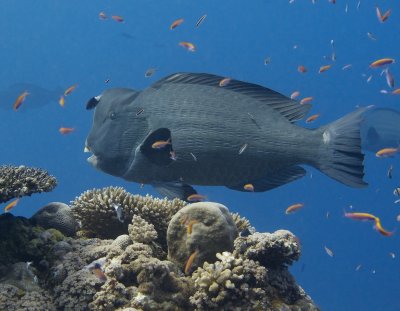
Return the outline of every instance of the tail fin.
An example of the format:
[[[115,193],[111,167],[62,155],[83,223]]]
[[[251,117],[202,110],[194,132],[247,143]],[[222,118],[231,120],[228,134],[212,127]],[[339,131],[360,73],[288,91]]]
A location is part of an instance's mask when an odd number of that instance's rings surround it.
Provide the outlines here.
[[[364,173],[364,155],[361,150],[360,124],[362,120],[363,114],[369,108],[360,108],[353,112],[330,124],[319,129],[322,135],[322,143],[323,147],[316,165],[321,171],[330,177],[346,185],[359,188],[368,185],[363,181]]]

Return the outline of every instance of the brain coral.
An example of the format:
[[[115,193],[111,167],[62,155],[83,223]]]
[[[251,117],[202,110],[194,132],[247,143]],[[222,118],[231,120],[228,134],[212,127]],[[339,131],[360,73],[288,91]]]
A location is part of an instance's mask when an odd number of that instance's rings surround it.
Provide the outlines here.
[[[8,166],[4,165],[0,167],[0,204],[13,198],[25,196],[29,196],[34,193],[48,192],[54,189],[57,184],[56,178],[48,174],[48,172],[38,168],[29,168],[25,166]]]
[[[42,227],[46,229],[53,228],[57,229],[62,233],[67,236],[73,236],[78,228],[78,224],[71,212],[71,210],[68,205],[60,202],[52,202],[43,207],[30,218],[33,223]]]
[[[174,215],[169,225],[167,233],[168,251],[168,258],[183,269],[192,254],[196,253],[193,263],[193,267],[200,265],[205,261],[212,262],[216,260],[215,254],[219,252],[228,251],[232,251],[234,240],[238,234],[236,226],[231,215],[226,207],[220,204],[212,202],[198,202],[186,206]]]
[[[128,233],[128,225],[131,223],[133,215],[138,215],[147,222],[154,225],[158,235],[158,240],[162,245],[166,245],[166,233],[169,221],[176,212],[187,203],[178,199],[171,200],[154,198],[148,195],[144,196],[130,194],[121,187],[106,187],[108,188],[90,190],[83,193],[72,202],[72,211],[75,217],[81,223],[81,229],[94,237],[105,238],[115,238],[120,235]]]

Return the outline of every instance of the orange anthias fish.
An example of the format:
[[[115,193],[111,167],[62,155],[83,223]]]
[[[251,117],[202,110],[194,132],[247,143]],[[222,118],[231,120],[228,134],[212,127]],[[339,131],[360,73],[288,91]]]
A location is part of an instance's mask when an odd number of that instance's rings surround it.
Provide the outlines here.
[[[387,65],[391,64],[395,62],[395,59],[391,58],[381,58],[383,59],[379,59],[373,62],[368,66],[371,68],[376,68]]]
[[[219,82],[219,86],[222,87],[226,86],[231,82],[231,78],[225,78],[223,79]]]
[[[302,203],[296,203],[298,204],[294,204],[290,206],[285,210],[285,214],[289,214],[303,207],[305,205]]]
[[[63,135],[69,134],[70,133],[74,131],[76,129],[72,128],[62,127],[59,129],[59,132]]]
[[[196,48],[194,44],[189,42],[188,42],[183,41],[179,43],[179,45],[185,48],[189,51],[191,52],[195,52],[196,50]]]
[[[326,71],[331,68],[332,65],[324,65],[326,66],[321,66],[319,69],[318,73],[322,73]]]
[[[76,84],[73,85],[67,89],[64,93],[64,96],[67,96],[73,92],[78,85]]]
[[[190,220],[187,224],[187,233],[188,235],[192,233],[193,229],[193,225],[197,223],[200,223],[196,220]]]
[[[119,23],[125,22],[124,21],[123,17],[114,15],[110,17],[112,18],[112,19]]]
[[[305,97],[307,98],[303,98],[300,102],[300,104],[305,104],[311,102],[313,99],[313,97]]]
[[[181,18],[176,20],[170,25],[169,29],[172,30],[176,28],[178,26],[184,22],[184,20],[185,19]]]
[[[399,148],[384,148],[376,152],[376,157],[382,158],[387,157],[391,157],[395,155],[399,150]]]
[[[203,195],[199,194],[192,194],[187,197],[187,201],[190,202],[195,202],[204,201],[207,197]]]
[[[296,99],[300,94],[300,92],[298,91],[294,91],[290,96],[291,99]]]
[[[379,8],[377,6],[376,8],[376,12],[378,20],[382,23],[386,21],[389,17],[391,13],[391,9],[390,9],[387,11],[382,15],[382,14]]]
[[[26,91],[23,92],[23,93],[19,95],[14,104],[13,107],[15,111],[18,110],[18,109],[22,104],[25,100],[25,98],[30,94]]]
[[[20,198],[16,199],[8,204],[4,209],[4,212],[8,212],[18,204],[19,200],[19,199]]]
[[[155,149],[161,149],[167,146],[168,145],[172,144],[171,143],[170,139],[166,140],[168,141],[162,141],[164,140],[157,141],[152,144],[152,148]]]
[[[306,123],[310,123],[316,120],[319,116],[319,114],[316,114],[312,115],[305,120]]]
[[[65,102],[65,98],[63,95],[61,97],[60,95],[59,104],[62,108],[63,106],[64,108]]]
[[[244,190],[252,192],[254,192],[254,188],[253,184],[249,183],[247,184],[245,184],[243,188],[244,188]]]
[[[300,66],[299,65],[297,69],[298,71],[298,72],[302,73],[306,73],[307,72],[307,68],[305,66],[301,65]]]
[[[368,213],[363,213],[359,212],[349,213],[345,212],[344,215],[346,218],[350,218],[351,219],[364,221],[369,220],[375,221],[376,220],[376,216],[373,215]]]
[[[197,249],[196,251],[191,254],[188,259],[185,265],[184,272],[186,274],[188,274],[189,273],[195,259],[199,252]]]
[[[385,230],[382,226],[379,218],[377,217],[376,216],[374,228],[375,229],[380,233],[385,236],[392,236],[394,233],[394,231],[389,231]]]

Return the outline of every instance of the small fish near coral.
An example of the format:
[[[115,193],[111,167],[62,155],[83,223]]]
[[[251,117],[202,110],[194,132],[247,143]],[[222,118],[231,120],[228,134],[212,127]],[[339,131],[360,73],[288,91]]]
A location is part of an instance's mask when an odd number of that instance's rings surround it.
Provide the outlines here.
[[[229,83],[221,87],[224,77],[202,73],[176,73],[161,79],[142,91],[124,88],[111,88],[89,100],[87,106],[88,111],[94,109],[94,117],[92,127],[86,140],[85,151],[93,154],[87,159],[94,167],[106,173],[142,184],[152,184],[161,194],[171,198],[177,197],[186,200],[197,193],[190,185],[224,186],[241,192],[264,192],[304,177],[306,170],[299,165],[309,165],[317,168],[330,177],[348,186],[359,188],[367,185],[364,181],[363,155],[360,144],[360,123],[367,108],[361,108],[327,125],[312,130],[301,127],[295,123],[302,120],[310,110],[310,104],[299,102],[268,88],[230,78]],[[249,183],[255,191],[249,191]],[[177,155],[172,160],[171,154]]]

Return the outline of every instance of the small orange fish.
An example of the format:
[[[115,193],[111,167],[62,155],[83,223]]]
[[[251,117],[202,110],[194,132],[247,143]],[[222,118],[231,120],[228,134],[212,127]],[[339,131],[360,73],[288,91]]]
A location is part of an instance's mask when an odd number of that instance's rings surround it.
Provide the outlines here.
[[[382,15],[382,14],[379,8],[377,6],[376,9],[376,14],[379,21],[380,22],[382,23],[386,21],[389,17],[391,13],[391,9],[390,9],[387,11]]]
[[[300,92],[298,91],[294,91],[290,96],[291,99],[296,99],[300,94]]]
[[[20,198],[16,199],[8,204],[4,209],[4,212],[8,212],[18,204],[19,200],[19,199]]]
[[[192,233],[193,229],[193,225],[197,223],[200,223],[196,220],[190,220],[187,225],[187,233],[188,235]]]
[[[63,135],[69,134],[70,133],[74,131],[76,129],[72,128],[62,127],[59,129],[59,132]]]
[[[94,267],[96,268],[92,269],[93,272],[100,281],[104,282],[108,279],[107,278],[105,274],[100,267]]]
[[[313,97],[305,97],[307,98],[303,98],[300,102],[300,104],[305,104],[311,102],[313,99]]]
[[[22,103],[25,101],[26,97],[30,94],[26,91],[23,92],[23,93],[19,95],[14,104],[13,107],[15,111],[19,109],[18,108],[22,105]]]
[[[344,215],[346,218],[350,218],[351,219],[364,221],[366,220],[370,220],[375,221],[377,217],[371,214],[367,213],[357,212],[351,213],[345,212]]]
[[[199,194],[192,194],[187,197],[187,201],[190,202],[195,202],[204,201],[207,197],[203,195]]]
[[[244,190],[252,192],[254,192],[254,186],[250,183],[246,184],[245,184],[243,188],[244,188]]]
[[[305,120],[306,123],[310,123],[316,120],[319,116],[319,114],[316,114],[312,115]]]
[[[381,224],[380,219],[377,217],[376,216],[375,223],[374,229],[375,229],[380,233],[385,236],[392,236],[394,233],[394,231],[391,231],[391,232],[384,229]]]
[[[112,18],[112,19],[119,23],[125,22],[124,21],[123,17],[114,15],[110,17]]]
[[[373,62],[368,66],[371,68],[376,68],[387,65],[391,64],[395,62],[395,59],[391,58],[381,58],[383,59],[379,59]]]
[[[195,259],[199,252],[197,249],[196,251],[191,254],[188,259],[185,265],[184,272],[186,274],[188,274],[192,266]]]
[[[178,26],[184,22],[184,20],[185,19],[181,18],[176,20],[170,25],[169,29],[172,30],[176,28]]]
[[[61,97],[60,95],[59,104],[62,108],[63,106],[64,108],[65,102],[65,98],[63,95]]]
[[[166,141],[162,141],[164,140],[157,141],[152,144],[152,148],[155,149],[161,149],[165,147],[170,144],[171,144],[171,142],[170,138]]]
[[[104,20],[108,19],[107,18],[106,14],[104,12],[100,12],[99,15],[99,19]]]
[[[399,95],[400,93],[400,88],[398,88],[392,91],[393,96],[394,95]]]
[[[399,150],[398,148],[384,148],[376,152],[376,157],[391,157],[395,155]]]
[[[321,66],[319,69],[318,73],[322,73],[326,71],[331,68],[332,65],[324,65],[326,66]]]
[[[67,89],[64,93],[64,96],[67,96],[73,92],[78,85],[76,84],[73,85]]]
[[[179,43],[179,45],[185,48],[189,51],[191,52],[195,52],[196,50],[196,49],[195,45],[189,42],[188,42],[183,41]]]
[[[222,87],[226,86],[231,82],[231,78],[225,78],[223,79],[219,82],[219,86]]]
[[[285,210],[285,214],[289,214],[303,207],[305,205],[302,203],[296,203],[298,204],[294,204],[290,206]]]
[[[307,72],[307,68],[305,66],[301,65],[299,65],[297,69],[298,71],[298,72],[302,73],[306,73]]]

